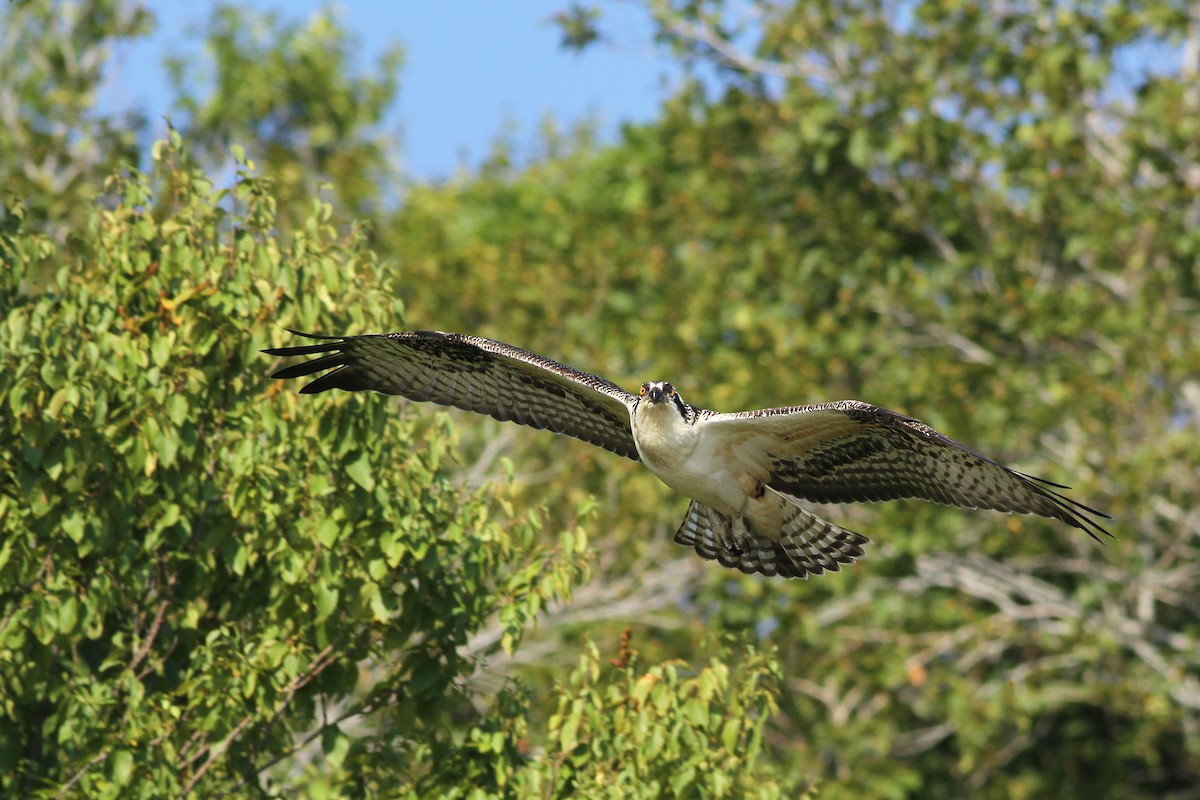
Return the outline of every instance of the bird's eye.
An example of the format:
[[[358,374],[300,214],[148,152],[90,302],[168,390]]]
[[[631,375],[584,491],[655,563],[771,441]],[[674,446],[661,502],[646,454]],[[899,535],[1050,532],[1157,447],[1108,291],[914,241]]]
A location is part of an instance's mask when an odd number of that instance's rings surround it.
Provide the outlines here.
[[[643,384],[640,388],[639,393],[640,396],[645,396],[647,392],[647,386]]]
[[[675,397],[675,391],[673,387],[671,387],[667,389],[667,396],[671,398]]]

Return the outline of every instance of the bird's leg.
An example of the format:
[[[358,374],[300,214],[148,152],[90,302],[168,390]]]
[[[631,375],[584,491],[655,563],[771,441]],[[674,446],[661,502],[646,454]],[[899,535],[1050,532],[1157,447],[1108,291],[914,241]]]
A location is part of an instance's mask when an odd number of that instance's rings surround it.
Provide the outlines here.
[[[722,518],[722,524],[714,527],[717,532],[717,537],[723,551],[734,558],[740,558],[743,554],[754,551],[754,538],[749,530],[745,519],[741,516],[734,518]]]
[[[727,552],[739,557],[745,553],[752,552],[756,547],[756,537],[749,531],[749,524],[745,516],[740,515],[727,521],[727,526],[722,529],[723,535],[720,542]],[[739,482],[748,499],[759,500],[766,494],[766,486],[762,481],[750,475],[740,475]]]
[[[738,544],[737,538],[733,532],[734,520],[712,509],[709,509],[711,526],[723,551],[739,557],[742,551]]]
[[[754,538],[749,530],[746,519],[741,515],[731,521],[729,550],[739,555],[754,551]]]

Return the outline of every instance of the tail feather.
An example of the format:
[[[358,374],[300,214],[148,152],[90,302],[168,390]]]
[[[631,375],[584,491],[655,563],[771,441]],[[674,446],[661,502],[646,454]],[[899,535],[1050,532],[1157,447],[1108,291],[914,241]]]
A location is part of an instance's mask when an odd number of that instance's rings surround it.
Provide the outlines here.
[[[803,565],[815,574],[821,574],[822,570],[837,572],[843,564],[851,564],[864,554],[863,546],[869,541],[868,537],[833,524],[819,517],[801,505],[798,500],[788,495],[776,492],[784,506],[784,516],[780,532],[780,540],[784,550],[794,563]]]
[[[689,506],[687,515],[673,538],[676,543],[685,546],[693,546],[699,556],[707,560],[717,560],[721,548],[712,530],[712,522],[709,515],[717,513],[693,500]]]
[[[743,518],[732,519],[693,500],[674,540],[677,544],[693,547],[699,556],[747,574],[757,573],[799,578],[839,571],[843,564],[850,564],[864,554],[863,546],[870,540],[865,536],[829,523],[801,506],[794,497],[770,490],[778,496],[784,514],[779,531],[754,531]]]

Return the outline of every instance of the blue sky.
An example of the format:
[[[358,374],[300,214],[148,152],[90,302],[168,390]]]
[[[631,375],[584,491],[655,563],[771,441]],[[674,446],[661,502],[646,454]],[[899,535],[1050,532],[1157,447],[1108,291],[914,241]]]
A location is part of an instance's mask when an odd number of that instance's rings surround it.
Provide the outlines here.
[[[400,42],[406,54],[398,100],[385,119],[387,131],[399,133],[403,146],[394,156],[409,177],[420,180],[447,178],[461,166],[478,164],[497,135],[509,133],[532,151],[540,121],[550,114],[563,128],[584,119],[597,118],[602,133],[611,137],[622,121],[651,119],[670,84],[678,82],[678,67],[654,48],[647,12],[632,3],[605,3],[604,29],[613,32],[613,44],[597,44],[578,54],[561,49],[559,30],[547,20],[567,7],[570,0],[443,0],[345,0],[341,2],[241,0],[239,6],[276,12],[285,20],[302,21],[326,7],[361,44],[359,69],[368,70],[391,42]],[[105,110],[137,105],[157,124],[169,111],[169,85],[162,65],[164,54],[201,53],[201,33],[216,2],[144,2],[158,20],[154,35],[116,51],[101,103]]]

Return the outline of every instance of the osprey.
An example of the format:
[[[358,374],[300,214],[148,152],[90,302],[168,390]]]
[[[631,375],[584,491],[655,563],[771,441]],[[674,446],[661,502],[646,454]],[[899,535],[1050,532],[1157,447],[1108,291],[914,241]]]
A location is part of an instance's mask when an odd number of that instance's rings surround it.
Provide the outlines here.
[[[954,506],[1033,514],[1065,521],[1099,541],[1098,533],[1110,534],[1091,517],[1110,518],[1053,490],[1069,488],[1012,470],[908,416],[854,400],[723,414],[689,405],[670,382],[644,382],[637,396],[606,380],[502,342],[469,335],[429,331],[334,337],[291,332],[322,343],[263,350],[274,356],[321,356],[274,372],[273,378],[288,379],[332,369],[300,389],[306,395],[333,389],[376,392],[447,405],[574,437],[643,463],[668,486],[692,500],[674,540],[703,557],[746,573],[800,577],[834,571],[862,556],[867,537],[825,521],[804,507],[800,502],[838,503],[918,498]]]

